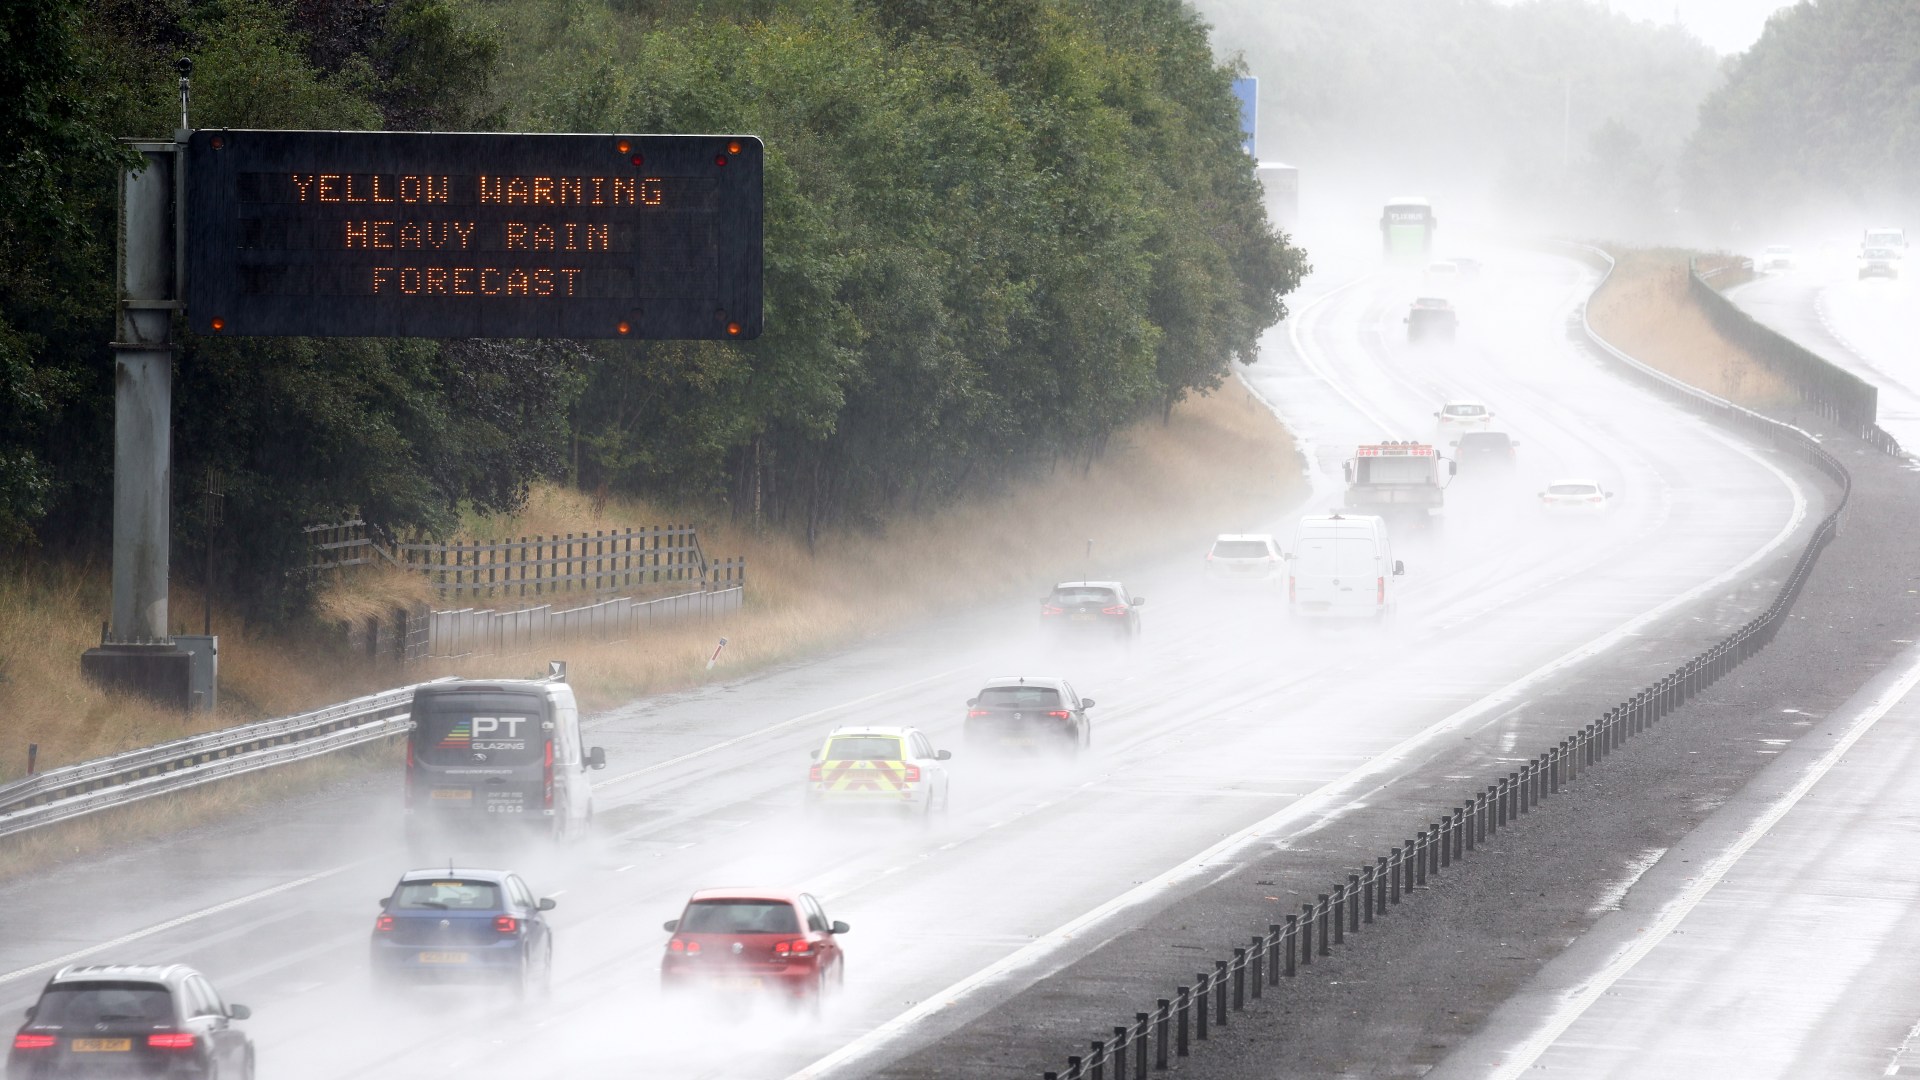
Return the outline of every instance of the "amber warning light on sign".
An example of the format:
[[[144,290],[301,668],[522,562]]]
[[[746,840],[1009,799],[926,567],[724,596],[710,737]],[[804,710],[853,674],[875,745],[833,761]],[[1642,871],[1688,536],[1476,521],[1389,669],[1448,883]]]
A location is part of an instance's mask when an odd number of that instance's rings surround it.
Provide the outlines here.
[[[188,320],[197,331],[235,336],[537,337],[748,340],[760,333],[762,254],[762,144],[750,136],[505,135],[222,130],[195,132],[188,149]]]

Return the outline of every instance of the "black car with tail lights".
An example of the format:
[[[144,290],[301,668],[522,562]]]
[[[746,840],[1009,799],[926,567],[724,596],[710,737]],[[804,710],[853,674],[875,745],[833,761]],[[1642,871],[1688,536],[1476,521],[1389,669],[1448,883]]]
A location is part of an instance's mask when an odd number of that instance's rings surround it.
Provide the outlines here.
[[[226,1003],[205,976],[183,965],[76,965],[63,967],[50,978],[14,1038],[5,1069],[8,1080],[59,1080],[101,1077],[152,1077],[251,1080],[255,1073],[255,1049],[250,1037],[234,1023],[250,1016],[246,1006]]]
[[[501,870],[446,867],[411,871],[402,876],[391,894],[380,899],[381,914],[376,918],[369,945],[374,983],[381,988],[434,983],[471,983],[504,985],[521,997],[550,990],[553,958],[552,934],[544,914],[556,906],[552,899],[538,898],[517,874]]]
[[[1043,629],[1064,640],[1084,638],[1130,641],[1140,633],[1140,608],[1146,600],[1133,594],[1119,581],[1075,581],[1059,583],[1041,602],[1041,621]]]
[[[1091,698],[1082,698],[1064,678],[1013,676],[991,679],[976,696],[968,700],[963,735],[968,748],[1055,751],[1073,755],[1090,746],[1092,721],[1087,712],[1095,703]]]

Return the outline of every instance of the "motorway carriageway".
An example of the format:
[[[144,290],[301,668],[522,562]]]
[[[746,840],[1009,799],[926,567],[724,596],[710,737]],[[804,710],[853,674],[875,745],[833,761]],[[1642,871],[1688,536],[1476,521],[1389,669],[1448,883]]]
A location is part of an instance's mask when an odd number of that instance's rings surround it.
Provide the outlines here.
[[[1795,270],[1766,273],[1752,281],[1726,290],[1727,297],[1756,319],[1826,359],[1854,373],[1878,387],[1878,421],[1905,449],[1920,449],[1920,348],[1915,345],[1916,313],[1920,313],[1920,283],[1911,278],[1858,280],[1855,259],[1848,257],[1831,258],[1815,256]],[[1910,275],[1920,267],[1908,266]]]
[[[1355,442],[1432,437],[1431,414],[1447,396],[1481,397],[1524,445],[1514,477],[1460,476],[1443,526],[1397,541],[1408,570],[1400,613],[1386,626],[1288,624],[1281,590],[1208,588],[1199,551],[1135,568],[1062,566],[1062,578],[1117,575],[1150,600],[1135,648],[1054,650],[1037,638],[1034,597],[940,619],[806,664],[626,707],[588,720],[589,742],[608,748],[595,841],[519,866],[538,892],[558,899],[553,1000],[517,1012],[503,994],[436,990],[384,1000],[369,992],[364,946],[380,898],[409,864],[400,837],[397,775],[274,806],[255,821],[199,829],[0,888],[0,1010],[24,1008],[57,960],[182,961],[206,971],[230,999],[251,1005],[263,1078],[404,1077],[480,1068],[503,1075],[776,1077],[868,1072],[1064,964],[1235,863],[1363,805],[1393,805],[1409,776],[1487,776],[1588,721],[1609,701],[1555,701],[1560,677],[1615,668],[1621,697],[1762,607],[1827,503],[1822,486],[1779,456],[1755,450],[1615,378],[1568,340],[1567,322],[1594,276],[1568,260],[1514,252],[1489,259],[1483,279],[1459,297],[1464,323],[1456,346],[1409,350],[1399,321],[1418,281],[1376,271],[1295,299],[1296,319],[1272,332],[1247,381],[1279,406],[1314,460],[1314,509],[1338,495],[1338,464]],[[660,998],[655,975],[665,932],[692,888],[760,882],[797,884],[821,896],[831,917],[849,921],[847,990],[814,1022],[765,1004],[749,1013]],[[808,752],[832,725],[911,722],[956,751],[952,816],[930,827],[808,827],[798,815]],[[1093,752],[1077,766],[970,761],[957,743],[964,702],[989,675],[1064,673],[1096,705]],[[1532,493],[1557,475],[1593,475],[1620,496],[1604,518],[1542,521]],[[1276,508],[1271,520],[1180,523],[1199,531],[1287,531],[1298,508]]]

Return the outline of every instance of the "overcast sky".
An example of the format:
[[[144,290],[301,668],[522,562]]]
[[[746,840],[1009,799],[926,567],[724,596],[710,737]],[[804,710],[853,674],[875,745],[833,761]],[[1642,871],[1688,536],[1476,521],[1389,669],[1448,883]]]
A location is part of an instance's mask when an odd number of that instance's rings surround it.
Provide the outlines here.
[[[1606,0],[1614,10],[1638,19],[1669,23],[1677,17],[1697,37],[1722,54],[1742,53],[1757,40],[1768,17],[1775,11],[1792,5],[1790,0]]]

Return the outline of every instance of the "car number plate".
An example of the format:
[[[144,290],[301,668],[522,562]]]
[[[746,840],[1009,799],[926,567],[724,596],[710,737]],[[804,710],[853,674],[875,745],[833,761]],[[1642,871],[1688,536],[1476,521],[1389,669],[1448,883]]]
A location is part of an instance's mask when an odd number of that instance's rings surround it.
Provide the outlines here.
[[[436,788],[431,791],[431,798],[435,800],[471,800],[473,794],[471,789],[446,789]]]
[[[424,951],[418,954],[419,961],[424,964],[465,964],[468,960],[468,954],[464,952]]]
[[[71,1041],[71,1049],[76,1052],[127,1052],[131,1050],[131,1038],[78,1038]]]
[[[733,990],[758,990],[762,985],[762,979],[758,977],[746,976],[722,976],[714,978],[714,984],[717,988]]]
[[[1071,620],[1076,622],[1093,621],[1096,617],[1091,614],[1076,613],[1070,616]]]

